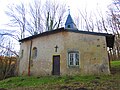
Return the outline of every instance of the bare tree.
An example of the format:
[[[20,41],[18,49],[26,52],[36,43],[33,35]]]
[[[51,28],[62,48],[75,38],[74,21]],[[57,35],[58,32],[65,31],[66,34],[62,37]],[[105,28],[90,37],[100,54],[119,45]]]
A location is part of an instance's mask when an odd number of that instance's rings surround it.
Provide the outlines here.
[[[44,10],[44,14],[45,18],[44,16],[45,24],[46,28],[45,26],[46,30],[47,31],[52,30],[56,28],[59,28],[62,22],[63,17],[66,10],[65,6],[66,8],[66,5],[64,4],[60,4],[54,1],[55,2],[52,2],[46,1],[44,9],[46,10]]]
[[[18,38],[22,39],[25,38],[25,34],[26,24],[26,11],[25,7],[23,3],[19,4],[21,5],[16,5],[12,4],[14,5],[9,5],[8,7],[8,11],[6,11],[6,13],[10,18],[10,23],[8,25],[12,27],[20,27],[16,29],[19,34],[20,32],[20,37]]]
[[[16,64],[15,66],[17,59],[16,57],[6,56],[0,56],[0,79],[4,79],[8,77],[15,76]],[[6,52],[8,52],[7,50]]]
[[[79,27],[80,24],[80,17],[78,16],[74,18],[76,26],[78,29],[80,26]],[[81,27],[81,28],[82,28],[83,27]]]
[[[15,47],[12,40],[10,39],[11,37],[10,36],[7,36],[8,34],[0,34],[0,36],[1,38],[0,38],[0,56],[15,56],[15,57],[19,57],[17,50],[16,52],[14,47]],[[6,35],[6,36],[5,36]]]
[[[47,31],[55,29],[60,27],[62,23],[63,18],[66,8],[65,9],[65,4],[60,4],[54,1],[55,2],[48,2],[48,0],[47,0],[45,4],[41,4],[41,0],[33,0],[33,2],[30,2],[28,6],[27,5],[26,7],[24,3],[21,3],[17,5],[13,4],[14,5],[9,5],[8,10],[7,12],[6,10],[6,14],[10,17],[10,23],[8,24],[10,27],[14,27],[17,29],[13,32],[16,34],[12,35],[15,37],[14,35],[18,35],[16,37],[19,37],[19,40],[25,38],[27,36],[33,35],[38,33],[42,33],[43,31]]]
[[[120,58],[120,31],[119,33],[120,27],[120,12],[119,14],[120,10],[120,0],[113,0],[113,3],[108,6],[109,11],[107,12],[108,16],[107,18],[108,24],[110,29],[112,30],[113,34],[115,34],[115,42],[113,50],[111,50],[112,54],[110,54],[114,56],[112,56],[115,61],[116,59],[119,60]]]
[[[18,65],[16,65],[18,54],[15,50],[14,52],[14,48],[12,47],[14,47],[11,41],[7,41],[6,37],[4,35],[6,34],[2,35],[4,34],[0,34],[1,38],[0,39],[0,79],[5,79],[6,77],[15,76],[16,66]],[[5,41],[7,42],[4,42]]]
[[[119,14],[120,10],[120,0],[113,0],[113,3],[108,6],[109,12],[108,10],[108,14],[107,12],[108,16],[109,24],[112,29],[114,33],[118,35],[119,38],[120,36],[119,37],[120,23],[120,12]]]
[[[81,16],[85,22],[85,26],[87,31],[90,31],[88,19],[88,15],[85,7],[85,12],[81,12],[79,9],[79,12]]]
[[[31,32],[31,33],[35,34],[44,32],[43,31],[43,26],[42,21],[43,23],[42,12],[42,8],[41,1],[39,0],[34,0],[32,4],[31,2],[29,5],[29,11],[31,23],[29,22],[27,23],[32,27],[28,27]],[[31,24],[32,25],[30,25],[30,24]]]
[[[113,0],[113,4],[114,4],[117,10],[116,10],[119,14],[120,10],[120,0]]]
[[[80,24],[84,23],[82,24],[85,25],[85,29],[88,31],[92,31],[93,32],[95,28],[95,24],[94,17],[93,15],[95,14],[91,11],[89,14],[86,9],[86,7],[84,11],[79,10],[80,15],[82,18],[81,19],[85,21]],[[82,27],[82,26],[81,25],[81,27]]]

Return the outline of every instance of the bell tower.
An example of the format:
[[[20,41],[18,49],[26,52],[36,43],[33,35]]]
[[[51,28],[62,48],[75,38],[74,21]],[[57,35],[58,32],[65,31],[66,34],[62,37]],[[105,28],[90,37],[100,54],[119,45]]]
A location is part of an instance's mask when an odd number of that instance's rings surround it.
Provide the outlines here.
[[[69,8],[69,13],[67,19],[65,23],[65,28],[73,29],[77,29],[77,28],[74,22],[73,21],[73,20],[70,14],[70,10]]]

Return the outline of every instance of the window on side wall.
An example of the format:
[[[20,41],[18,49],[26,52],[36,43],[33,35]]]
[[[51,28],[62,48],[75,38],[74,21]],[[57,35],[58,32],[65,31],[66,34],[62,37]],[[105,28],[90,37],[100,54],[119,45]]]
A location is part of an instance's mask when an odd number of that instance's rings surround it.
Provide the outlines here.
[[[79,52],[77,51],[70,51],[72,52],[68,52],[68,65],[71,66],[79,66]]]
[[[37,56],[37,48],[35,46],[32,51],[32,57],[34,60]]]
[[[24,50],[21,50],[20,58],[23,58]]]

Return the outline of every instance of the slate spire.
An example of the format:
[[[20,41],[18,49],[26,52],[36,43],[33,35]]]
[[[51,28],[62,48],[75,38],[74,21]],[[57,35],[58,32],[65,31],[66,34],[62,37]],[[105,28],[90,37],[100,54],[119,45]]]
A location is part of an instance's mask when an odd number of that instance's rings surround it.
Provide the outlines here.
[[[77,29],[75,23],[74,23],[72,18],[70,14],[70,10],[67,18],[67,19],[65,23],[65,28],[76,29]]]

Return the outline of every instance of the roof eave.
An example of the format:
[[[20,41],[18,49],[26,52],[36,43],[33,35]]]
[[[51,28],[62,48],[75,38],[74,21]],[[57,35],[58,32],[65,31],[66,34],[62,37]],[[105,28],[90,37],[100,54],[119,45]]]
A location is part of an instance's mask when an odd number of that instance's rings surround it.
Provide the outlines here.
[[[64,31],[64,27],[61,28],[49,31],[44,32],[39,34],[27,37],[23,39],[19,40],[19,42],[23,42],[24,41],[33,39],[39,37],[44,36],[58,32],[62,31],[63,29]]]
[[[74,29],[64,28],[60,28],[58,29],[57,29],[50,31],[45,32],[35,35],[29,37],[19,40],[19,42],[22,42],[34,39],[35,38],[45,36],[56,33],[65,31],[66,32],[72,32],[76,33],[87,34],[101,36],[105,36],[106,38],[107,47],[113,48],[114,42],[114,35],[105,33],[89,32],[87,31],[81,31],[76,29],[72,30]]]

